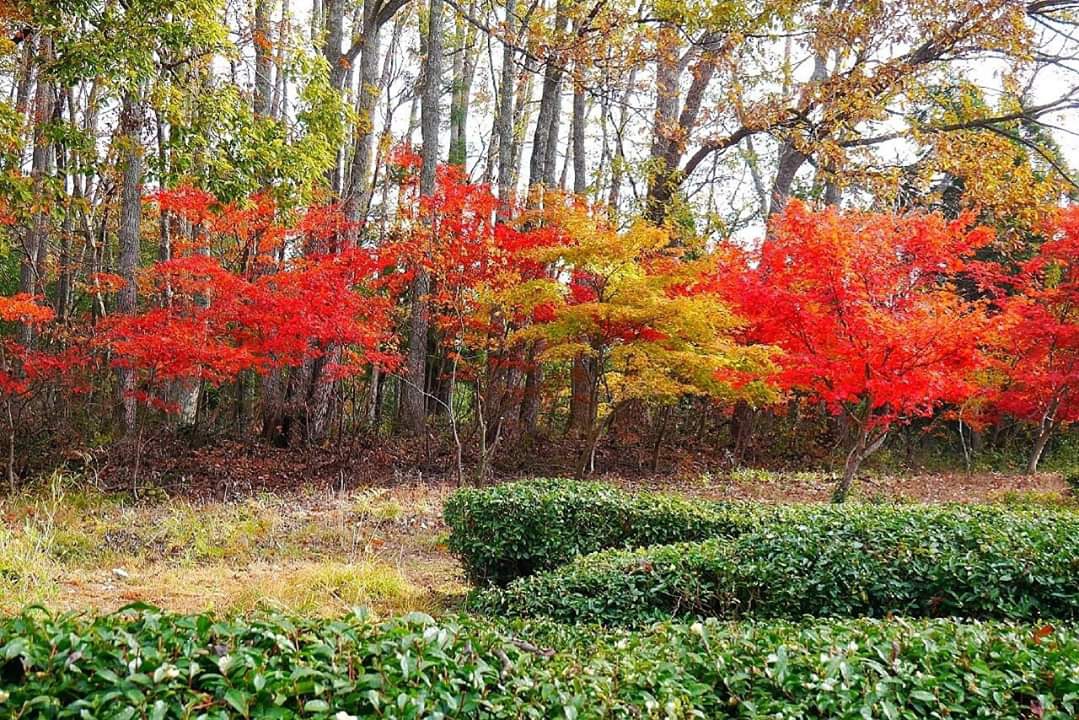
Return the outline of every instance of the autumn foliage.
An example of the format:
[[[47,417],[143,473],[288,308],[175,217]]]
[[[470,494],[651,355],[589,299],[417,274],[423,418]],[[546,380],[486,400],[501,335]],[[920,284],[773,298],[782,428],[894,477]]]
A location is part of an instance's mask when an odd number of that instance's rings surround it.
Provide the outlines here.
[[[526,375],[544,367],[564,379],[567,367],[580,370],[588,407],[579,473],[590,471],[597,443],[621,411],[670,406],[691,397],[728,409],[741,402],[763,410],[794,398],[838,416],[849,443],[841,498],[864,460],[883,445],[893,427],[974,402],[984,413],[1034,425],[1040,449],[1052,431],[1079,419],[1079,334],[1076,322],[1079,292],[1073,263],[1079,251],[1079,210],[1063,211],[1034,256],[1014,266],[973,261],[995,238],[968,213],[950,221],[936,214],[819,211],[794,201],[752,250],[732,243],[690,247],[674,241],[668,229],[639,221],[618,229],[602,209],[552,192],[542,207],[506,210],[487,185],[471,183],[459,167],[439,167],[433,195],[418,195],[418,156],[402,147],[391,158],[401,206],[393,226],[377,231],[357,225],[339,203],[284,209],[267,193],[229,203],[188,184],[150,196],[146,203],[175,229],[170,258],[153,263],[138,273],[138,311],[57,320],[54,311],[26,293],[0,299],[0,319],[14,329],[3,345],[0,394],[10,404],[44,386],[75,391],[103,382],[102,367],[135,372],[135,397],[155,410],[178,412],[178,388],[226,386],[246,376],[272,378],[288,373],[288,394],[304,400],[342,380],[368,386],[371,402],[377,401],[379,374],[402,375],[403,319],[411,278],[420,268],[430,276],[433,358],[424,383],[452,415],[453,383],[470,385],[481,437],[498,442],[510,409],[522,404]],[[105,299],[126,285],[122,276],[101,272],[88,279],[87,287]],[[569,396],[547,382],[546,406],[557,411]]]
[[[999,311],[997,332],[992,335],[988,389],[989,412],[1016,418],[1034,427],[1036,432],[1034,448],[1027,467],[1031,472],[1035,470],[1046,443],[1054,431],[1079,421],[1079,208],[1073,207],[1061,213],[1034,256],[1011,271],[990,265],[981,267],[983,281],[994,291],[995,303]]]
[[[845,489],[863,459],[880,447],[894,423],[930,415],[943,404],[962,402],[974,389],[974,372],[981,363],[979,344],[987,327],[983,304],[966,299],[954,285],[977,250],[993,240],[991,231],[974,227],[968,214],[950,222],[936,215],[913,214],[909,216],[835,211],[813,212],[795,202],[774,225],[759,251],[741,268],[724,268],[729,298],[752,324],[751,340],[779,348],[778,369],[769,379],[782,389],[806,394],[849,422],[853,436],[848,457]]]
[[[218,204],[207,194],[188,188],[155,196],[162,209],[180,213],[200,230],[183,257],[154,264],[146,278],[159,302],[134,315],[116,316],[104,325],[98,342],[109,350],[114,366],[137,369],[144,384],[157,385],[178,380],[197,380],[220,386],[247,371],[262,375],[281,368],[295,368],[320,357],[333,345],[349,348],[327,371],[328,380],[364,370],[370,362],[393,368],[397,357],[390,343],[392,303],[382,291],[381,273],[395,262],[392,252],[355,247],[328,252],[344,245],[347,226],[339,207],[311,207],[292,224],[279,223],[273,203],[259,196],[247,207]],[[313,251],[299,258],[280,258],[282,243],[291,235]],[[210,248],[225,249],[216,257]]]

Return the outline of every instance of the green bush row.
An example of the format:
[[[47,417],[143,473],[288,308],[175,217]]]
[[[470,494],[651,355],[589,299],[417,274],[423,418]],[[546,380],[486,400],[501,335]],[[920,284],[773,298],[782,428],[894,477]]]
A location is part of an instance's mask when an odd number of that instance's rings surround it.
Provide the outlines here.
[[[632,624],[673,616],[700,616],[721,618],[879,617],[890,615],[1022,619],[1079,617],[1079,517],[1075,513],[1015,511],[992,507],[911,507],[827,506],[760,527],[733,540],[719,539],[625,551],[607,551],[583,557],[561,568],[479,594],[473,603],[479,610],[512,616],[545,617],[560,621]]]
[[[379,624],[358,614],[333,621],[295,620],[273,616],[247,621],[168,615],[144,606],[90,621],[33,612],[0,621],[0,658],[4,659],[0,698],[0,716],[17,720],[74,717],[107,719],[254,718],[605,718],[615,717],[872,718],[928,717],[1065,718],[1079,713],[1079,637],[1074,628],[942,621],[853,621],[811,624],[662,624],[640,633],[598,632],[554,626],[502,626],[465,619],[436,621],[420,615]]]
[[[628,493],[603,484],[544,479],[506,484],[487,489],[465,489],[454,494],[445,503],[444,516],[450,528],[449,547],[459,558],[474,583],[504,585],[512,580],[563,565],[575,557],[609,548],[627,548],[717,537],[735,537],[757,526],[764,517],[782,512],[778,508],[760,504],[695,501],[654,493]]]

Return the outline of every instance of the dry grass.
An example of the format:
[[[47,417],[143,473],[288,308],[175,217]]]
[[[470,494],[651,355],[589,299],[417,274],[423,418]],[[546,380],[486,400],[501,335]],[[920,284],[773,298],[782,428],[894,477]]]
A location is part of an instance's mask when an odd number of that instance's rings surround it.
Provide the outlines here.
[[[433,613],[455,603],[465,590],[459,567],[441,542],[445,532],[440,516],[443,488],[405,487],[393,492],[366,490],[341,494],[300,493],[286,497],[267,495],[240,501],[199,503],[163,498],[135,502],[121,496],[72,489],[70,482],[58,477],[47,486],[0,503],[0,612],[12,612],[29,603],[43,603],[60,609],[108,611],[134,601],[147,601],[175,611],[217,610],[235,614],[267,607],[311,614],[339,612],[353,606],[367,606],[380,615],[417,610]]]

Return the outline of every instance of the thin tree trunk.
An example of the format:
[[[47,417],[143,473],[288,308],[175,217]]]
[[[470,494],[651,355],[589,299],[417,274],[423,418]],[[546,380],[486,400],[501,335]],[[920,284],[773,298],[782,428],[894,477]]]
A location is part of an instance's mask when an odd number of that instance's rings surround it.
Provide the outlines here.
[[[1051,429],[1040,429],[1030,455],[1026,470],[1027,475],[1032,475],[1036,473],[1042,455],[1052,434]]]
[[[428,297],[430,290],[430,276],[423,266],[418,266],[412,284],[412,299],[406,365],[409,381],[405,388],[402,407],[406,423],[412,432],[422,435],[426,429],[426,362],[429,321]],[[436,168],[439,156],[438,139],[440,111],[442,69],[442,20],[443,0],[430,0],[427,35],[427,53],[425,69],[425,80],[421,105],[422,162],[420,184],[421,196],[434,193]],[[431,228],[432,235],[437,234],[437,228]]]
[[[125,283],[118,293],[118,311],[125,314],[134,314],[137,309],[137,272],[140,249],[141,191],[143,164],[143,152],[140,135],[142,126],[141,108],[137,90],[130,90],[124,93],[120,121],[120,150],[123,160],[121,204],[118,235],[120,246],[119,272]],[[135,371],[131,368],[121,368],[119,372],[122,418],[125,431],[129,436],[136,432],[137,406],[133,392],[135,388]]]
[[[570,415],[569,427],[571,431],[580,432],[592,424],[594,412],[590,402],[591,372],[588,359],[579,353],[574,359],[571,372]],[[574,194],[582,198],[587,188],[585,156],[585,133],[586,109],[584,87],[578,82],[574,89],[572,134],[574,177]]]
[[[374,3],[364,3],[362,45],[360,51],[360,83],[356,105],[357,115],[356,137],[352,162],[349,175],[349,187],[345,203],[349,219],[355,223],[358,232],[366,218],[371,196],[371,160],[374,150],[374,118],[380,93],[378,67],[380,47],[380,25],[369,6],[374,7]]]
[[[1036,473],[1042,455],[1054,429],[1056,412],[1059,406],[1059,397],[1054,397],[1048,405],[1039,424],[1037,436],[1027,466],[1027,475]]]
[[[449,115],[450,129],[448,156],[448,164],[464,167],[467,157],[467,125],[473,79],[476,64],[475,27],[458,13],[456,21],[456,48],[452,69],[452,95]],[[476,4],[470,3],[466,8],[467,14],[472,15]]]
[[[270,116],[272,107],[272,69],[273,63],[270,21],[274,0],[254,0],[254,17],[253,40],[255,57],[253,111],[260,116]]]
[[[856,442],[848,454],[845,464],[843,475],[833,494],[832,501],[836,503],[842,503],[846,501],[858,472],[862,463],[882,446],[887,437],[887,432],[883,432],[875,438],[870,440],[869,418],[861,418]]]
[[[39,74],[33,102],[33,146],[31,166],[31,176],[34,195],[39,201],[24,241],[24,252],[20,265],[20,291],[33,295],[44,289],[38,270],[44,265],[44,257],[47,252],[48,219],[47,204],[44,200],[52,144],[46,131],[46,125],[53,119],[54,101],[53,85],[44,77]],[[48,61],[52,53],[52,41],[46,36],[40,40],[38,52],[44,62]],[[23,341],[29,343],[30,335],[29,326],[24,326]]]
[[[286,113],[288,103],[287,92],[287,78],[285,70],[285,50],[289,41],[290,17],[290,0],[282,0],[281,20],[278,37],[276,44],[276,50],[274,63],[276,68],[276,76],[274,80],[274,88],[271,106],[271,116],[280,121]]]
[[[503,46],[502,62],[496,120],[496,132],[498,139],[498,182],[500,206],[499,211],[500,218],[504,219],[508,216],[509,208],[513,201],[514,180],[513,176],[514,154],[514,94],[515,90],[514,55],[513,43],[515,38],[513,25],[516,8],[516,0],[506,0],[506,30],[508,37]]]
[[[618,416],[623,410],[627,403],[621,402],[614,406],[609,414],[601,421],[594,424],[590,431],[578,462],[575,474],[575,479],[582,480],[593,472],[595,455],[599,442]]]
[[[562,58],[556,55],[547,62],[545,68],[540,103],[533,140],[529,169],[529,188],[538,185],[553,186],[555,173],[553,160],[557,141],[558,118],[560,110],[562,67]],[[568,18],[565,12],[565,0],[559,0],[556,9],[554,32],[559,36],[563,33],[568,22]]]

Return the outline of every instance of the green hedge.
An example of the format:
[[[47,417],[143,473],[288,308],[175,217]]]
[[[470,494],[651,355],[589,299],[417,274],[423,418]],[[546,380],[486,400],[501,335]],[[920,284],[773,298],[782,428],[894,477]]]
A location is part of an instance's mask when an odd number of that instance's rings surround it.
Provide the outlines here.
[[[717,537],[735,537],[757,526],[763,517],[782,512],[778,507],[757,504],[696,501],[652,493],[628,493],[603,484],[544,479],[506,484],[487,489],[468,489],[457,492],[446,501],[444,517],[451,530],[448,547],[460,558],[470,579],[475,583],[503,585],[516,578],[560,566],[578,556],[609,548],[627,548]]]
[[[497,718],[722,717],[767,718],[1074,717],[1079,708],[1079,638],[1074,629],[998,624],[864,620],[817,624],[661,624],[643,633],[593,632],[548,626],[498,626],[462,618],[442,621],[413,617],[378,624],[359,615],[323,622],[267,617],[247,622],[218,620],[208,616],[176,616],[141,607],[91,621],[49,616],[40,611],[0,621],[1,716],[18,720],[72,717],[108,719],[250,718]]]
[[[652,547],[636,551],[607,551],[581,558],[562,568],[518,581],[503,589],[478,594],[475,607],[502,615],[541,616],[557,620],[630,624],[676,615],[776,618],[885,616],[892,613],[911,616],[1031,619],[1036,617],[1079,618],[1079,518],[1074,513],[1022,512],[990,507],[851,507],[821,507],[794,519],[773,523],[735,539]]]

